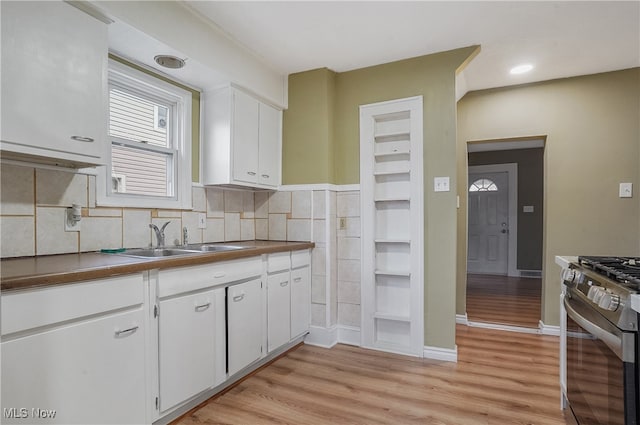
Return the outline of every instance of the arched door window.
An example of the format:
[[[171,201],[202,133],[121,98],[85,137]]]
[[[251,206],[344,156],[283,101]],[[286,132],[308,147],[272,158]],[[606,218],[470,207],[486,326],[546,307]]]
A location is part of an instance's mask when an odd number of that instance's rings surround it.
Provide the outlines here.
[[[491,179],[482,178],[475,181],[471,184],[469,188],[469,192],[490,191],[498,191],[498,187]]]

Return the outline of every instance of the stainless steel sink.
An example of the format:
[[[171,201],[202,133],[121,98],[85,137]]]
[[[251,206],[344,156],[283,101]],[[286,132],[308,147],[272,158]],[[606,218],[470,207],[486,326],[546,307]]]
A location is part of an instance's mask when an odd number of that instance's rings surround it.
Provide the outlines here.
[[[195,244],[187,245],[187,250],[193,250],[203,252],[212,252],[228,251],[244,249],[248,247],[241,246],[221,244],[208,244]]]
[[[138,249],[127,249],[121,254],[136,257],[153,258],[175,256],[187,255],[194,254],[202,252],[198,250],[183,249],[173,248],[163,248],[149,249],[142,248]]]

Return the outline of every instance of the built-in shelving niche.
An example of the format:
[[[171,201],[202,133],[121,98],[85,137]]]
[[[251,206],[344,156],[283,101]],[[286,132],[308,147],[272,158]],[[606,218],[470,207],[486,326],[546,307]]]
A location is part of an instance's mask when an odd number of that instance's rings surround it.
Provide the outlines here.
[[[423,348],[422,250],[422,97],[412,98],[361,106],[361,156],[362,276],[362,346],[401,353],[421,356]]]

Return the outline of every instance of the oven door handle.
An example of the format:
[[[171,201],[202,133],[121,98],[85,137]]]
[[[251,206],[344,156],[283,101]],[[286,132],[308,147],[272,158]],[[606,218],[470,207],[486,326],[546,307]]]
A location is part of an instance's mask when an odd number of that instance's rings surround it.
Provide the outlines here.
[[[624,333],[621,337],[610,332],[602,328],[582,315],[571,305],[570,297],[564,296],[564,305],[568,316],[581,327],[595,337],[599,339],[613,351],[619,359],[625,362],[635,362],[634,356],[633,347],[628,347],[631,349],[625,349],[624,338]]]

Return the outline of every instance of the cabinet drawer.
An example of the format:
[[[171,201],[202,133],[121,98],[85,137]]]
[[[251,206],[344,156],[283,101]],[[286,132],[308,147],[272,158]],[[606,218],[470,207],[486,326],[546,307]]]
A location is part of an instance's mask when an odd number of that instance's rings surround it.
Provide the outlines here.
[[[291,265],[290,251],[277,253],[268,254],[267,259],[267,263],[268,273],[273,273],[290,269]]]
[[[163,298],[178,294],[250,278],[261,275],[262,271],[262,259],[258,256],[249,258],[215,263],[198,266],[192,266],[169,269],[160,271],[159,280],[158,297]]]
[[[297,268],[306,266],[310,264],[310,257],[309,250],[305,249],[306,250],[292,251],[291,254],[291,268]]]
[[[3,335],[49,325],[82,317],[142,304],[143,300],[143,274],[137,274],[90,281],[84,281],[61,286],[2,294],[1,301],[1,331]]]

